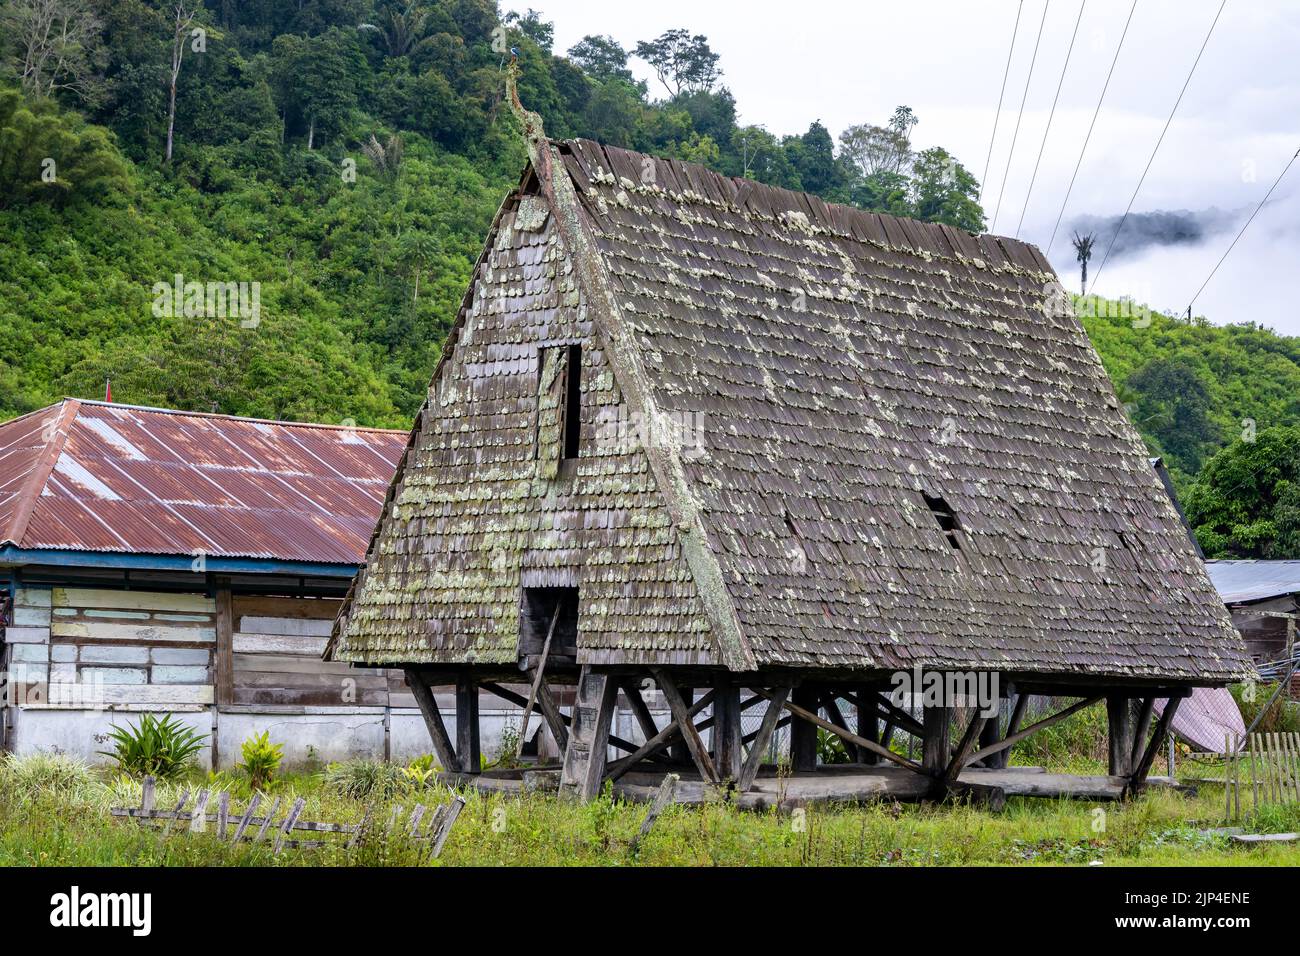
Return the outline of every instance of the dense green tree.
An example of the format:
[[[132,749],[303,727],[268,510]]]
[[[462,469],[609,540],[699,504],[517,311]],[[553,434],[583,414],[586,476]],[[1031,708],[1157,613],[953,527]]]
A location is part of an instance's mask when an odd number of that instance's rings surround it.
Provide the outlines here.
[[[1135,396],[1130,416],[1154,441],[1154,449],[1171,457],[1170,464],[1191,475],[1199,470],[1205,455],[1216,443],[1218,431],[1210,416],[1211,393],[1203,375],[1188,359],[1180,357],[1158,357],[1149,361],[1127,379],[1126,384]]]
[[[1279,425],[1242,438],[1215,454],[1183,498],[1187,514],[1207,557],[1300,559],[1300,427]]]

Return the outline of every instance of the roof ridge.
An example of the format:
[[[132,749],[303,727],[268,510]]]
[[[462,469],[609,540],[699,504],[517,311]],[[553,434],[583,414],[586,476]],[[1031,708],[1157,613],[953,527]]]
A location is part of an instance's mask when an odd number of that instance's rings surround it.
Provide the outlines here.
[[[870,238],[888,245],[904,245],[908,248],[951,257],[1000,257],[1023,268],[1052,271],[1050,263],[1035,244],[1016,238],[988,233],[973,233],[945,224],[865,210],[848,204],[832,202],[809,192],[789,189],[738,176],[727,176],[700,164],[604,144],[594,140],[575,138],[550,141],[560,149],[575,144],[591,144],[608,163],[610,172],[618,176],[613,150],[653,162],[671,174],[677,169],[719,187],[718,195],[725,195],[730,204],[755,211],[754,206],[783,207],[785,212],[802,214],[811,222],[836,234]],[[655,183],[673,182],[676,175],[655,176]],[[582,163],[589,154],[571,150]],[[754,200],[780,198],[776,204]],[[691,183],[686,183],[687,190],[698,193]]]
[[[41,493],[50,477],[63,449],[72,426],[80,412],[80,400],[68,398],[57,404],[62,406],[56,418],[43,432],[53,426],[54,432],[46,443],[44,451],[32,468],[16,496],[17,503],[10,518],[9,529],[0,536],[0,542],[9,542],[20,546]]]
[[[99,400],[75,399],[69,397],[62,401],[77,401],[83,406],[119,408],[162,414],[245,422],[255,424],[267,424],[288,427],[401,434],[406,434],[408,429],[394,429],[365,426],[308,422],[301,422],[217,413],[185,410]]]
[[[540,155],[545,155],[545,168],[555,171],[547,194],[563,246],[572,266],[575,280],[584,295],[593,326],[606,341],[605,356],[629,410],[657,426],[663,415],[641,356],[641,343],[623,319],[622,309],[587,224],[588,219],[560,147],[548,140],[537,143],[529,139],[529,149],[534,169],[538,170]],[[698,501],[691,494],[691,481],[675,442],[643,443],[644,452],[658,491],[672,519],[681,550],[710,626],[718,659],[732,671],[754,670],[757,664],[717,556],[710,543]]]

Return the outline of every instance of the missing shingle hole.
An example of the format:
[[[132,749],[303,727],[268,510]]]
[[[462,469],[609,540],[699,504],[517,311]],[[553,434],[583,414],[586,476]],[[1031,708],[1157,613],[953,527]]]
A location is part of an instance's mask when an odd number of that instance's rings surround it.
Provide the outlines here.
[[[956,533],[961,530],[961,526],[954,510],[941,496],[932,495],[922,490],[921,495],[952,548],[960,551],[961,545]]]

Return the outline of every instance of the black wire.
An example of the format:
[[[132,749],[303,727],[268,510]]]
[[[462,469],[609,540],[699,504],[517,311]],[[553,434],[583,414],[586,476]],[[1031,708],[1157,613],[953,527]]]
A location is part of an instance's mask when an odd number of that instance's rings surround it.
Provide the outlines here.
[[[1047,13],[1050,6],[1050,0],[1045,0],[1043,12],[1027,77],[1020,110],[1016,124],[1005,170],[993,219],[990,227],[991,231],[995,230],[998,216],[1016,144],[1035,64]]]
[[[1194,61],[1177,99],[1152,152],[1141,177],[1130,199],[1125,212],[1116,228],[1093,280],[1093,286],[1095,291],[1102,272],[1120,232],[1127,219],[1133,204],[1141,188],[1180,103],[1228,0],[1222,0],[1219,8]]]
[[[982,197],[991,161],[991,156],[996,137],[1006,86],[1017,34],[1019,21],[1023,8],[1024,0],[1020,0],[1015,21],[1003,79],[988,152],[986,159],[986,164],[980,184],[979,200],[982,204]]]
[[[1097,119],[1128,31],[1138,0],[1134,0],[1132,5],[1112,61],[1073,173],[1059,212],[1050,240],[1044,254],[1049,256],[1066,207]]]
[[[1243,225],[1210,273],[1192,298],[1187,307],[1187,312],[1190,316],[1190,310],[1201,293],[1208,284],[1251,223],[1262,208],[1283,178],[1300,155],[1300,150],[1297,150],[1250,216]]]
[[[1015,234],[1015,238],[1019,238],[1021,230],[1046,144],[1065,77],[1076,40],[1079,27],[1086,5],[1087,0],[1081,0],[1080,9],[1064,62],[1040,147]]]

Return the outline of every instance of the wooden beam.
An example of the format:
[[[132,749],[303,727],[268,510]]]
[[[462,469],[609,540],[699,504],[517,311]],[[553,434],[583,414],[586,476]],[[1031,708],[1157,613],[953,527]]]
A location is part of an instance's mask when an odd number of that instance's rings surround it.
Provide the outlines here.
[[[643,737],[648,741],[658,733],[658,728],[641,693],[640,684],[634,680],[623,682],[622,688],[631,709],[641,729]]]
[[[1045,729],[1081,710],[1104,699],[1100,696],[1081,700],[1048,717],[1043,719],[1016,733],[1010,734],[997,744],[968,756],[966,763],[968,765],[975,760],[1006,750],[1040,730]]]
[[[435,754],[445,771],[456,771],[460,765],[431,688],[417,669],[405,668],[405,675],[424,720],[431,739]]]
[[[980,733],[989,719],[977,710],[965,731],[954,754],[948,764],[943,776],[945,786],[950,786],[956,783],[958,776],[965,765],[968,758]]]
[[[866,740],[853,733],[842,730],[829,721],[823,719],[816,714],[788,700],[783,706],[790,713],[808,723],[827,730],[858,746],[862,747],[914,772],[923,772],[922,766],[906,758],[887,750],[876,742]],[[757,693],[771,699],[773,695],[761,689],[753,688]],[[799,723],[795,722],[792,727],[798,727]]]
[[[456,720],[458,768],[461,773],[474,774],[481,772],[480,732],[479,723],[479,697],[477,680],[469,673],[463,673],[458,676],[455,695],[456,705]]]
[[[781,716],[786,699],[790,692],[790,688],[782,687],[775,690],[774,694],[769,700],[768,706],[740,773],[737,783],[737,790],[743,793],[753,786],[764,757]]]
[[[1135,727],[1131,755],[1131,765],[1136,765],[1140,759],[1150,728],[1156,698],[1149,696],[1143,699]]]
[[[1146,778],[1151,766],[1165,739],[1182,698],[1169,698],[1166,703],[1153,735],[1132,771],[1126,792],[1130,794],[1140,793],[1146,784]]]
[[[650,757],[671,744],[680,737],[679,726],[675,717],[658,733],[630,755],[615,762],[607,767],[607,777],[615,780],[630,770],[641,760]],[[711,690],[688,708],[688,719],[692,718],[712,702],[713,695]]]
[[[691,721],[688,709],[667,672],[661,668],[653,668],[652,673],[670,708],[694,763],[704,779],[715,784],[719,784],[719,778],[715,767],[696,729]]]
[[[924,736],[924,726],[909,714],[889,701],[886,695],[878,693],[875,696],[878,704],[883,710],[883,714],[889,721],[895,729],[900,729],[919,738]]]
[[[544,683],[539,690],[537,701],[539,709],[543,714],[561,750],[567,745],[567,733],[565,728],[571,724],[571,718],[559,711],[549,690],[549,685]],[[522,707],[526,701],[524,697],[494,682],[483,681],[479,686],[504,700]],[[611,734],[609,738],[609,744],[630,753],[638,750],[638,745],[615,735]],[[554,716],[554,723],[548,713]]]
[[[528,724],[543,676],[560,611],[560,606],[558,601],[545,638],[540,658],[535,668],[529,694],[525,703],[521,726],[517,744],[516,759],[521,755],[527,733]]]

